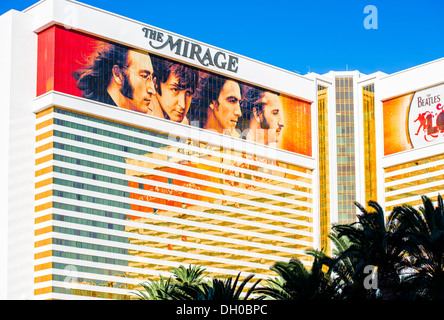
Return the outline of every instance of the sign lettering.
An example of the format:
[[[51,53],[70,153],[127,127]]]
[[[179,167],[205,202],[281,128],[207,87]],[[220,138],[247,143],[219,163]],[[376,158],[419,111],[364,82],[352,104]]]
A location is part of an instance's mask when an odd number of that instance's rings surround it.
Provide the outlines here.
[[[441,97],[444,91],[444,87],[443,85],[417,92],[415,94],[410,105],[409,116],[409,133],[410,139],[414,148],[427,145],[433,142],[444,141],[444,106],[441,101]]]
[[[165,35],[161,32],[144,27],[142,29],[145,38],[149,39],[149,45],[153,48],[158,50],[166,48],[170,50],[172,53],[197,61],[205,67],[212,66],[232,72],[237,74],[238,68],[239,58],[220,51],[213,52],[210,48],[204,48],[199,44],[190,42],[190,41],[169,35],[165,39]],[[154,42],[160,43],[158,45]]]

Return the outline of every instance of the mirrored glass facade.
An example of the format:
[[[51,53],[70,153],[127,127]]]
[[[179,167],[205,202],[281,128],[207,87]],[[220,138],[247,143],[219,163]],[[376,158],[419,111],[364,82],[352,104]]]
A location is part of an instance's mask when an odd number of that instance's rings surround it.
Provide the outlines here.
[[[362,88],[363,102],[363,119],[364,141],[364,165],[365,177],[364,181],[365,185],[365,205],[371,200],[374,201],[378,201],[377,194],[377,172],[376,149],[376,140],[375,117],[375,107],[374,88],[374,84],[371,84]]]
[[[353,76],[337,76],[335,80],[336,94],[336,135],[337,157],[337,170],[338,214],[338,223],[349,223],[356,221],[356,209],[354,203],[356,200],[356,182],[355,159],[355,126],[354,93]]]
[[[200,144],[191,140],[172,140],[168,136],[152,131],[59,108],[52,108],[37,115],[36,170],[36,295],[50,292],[63,294],[120,299],[129,299],[129,293],[143,281],[166,275],[172,266],[195,264],[203,265],[214,276],[224,277],[237,275],[240,270],[244,277],[253,272],[259,278],[265,278],[273,273],[268,269],[274,262],[296,257],[308,263],[311,259],[304,251],[313,246],[313,174],[311,170],[287,163],[272,161],[252,155],[222,149],[217,145]]]
[[[319,201],[321,237],[321,247],[325,248],[326,252],[330,252],[330,242],[327,235],[330,233],[331,224],[330,209],[330,170],[329,168],[330,164],[329,158],[330,158],[329,152],[328,117],[329,113],[328,108],[328,88],[320,85],[318,85],[318,112],[319,134],[319,172],[320,190]]]
[[[385,197],[386,211],[391,212],[395,206],[405,205],[417,206],[422,205],[421,195],[428,195],[433,201],[437,201],[437,196],[440,192],[442,196],[444,189],[444,154],[440,154],[435,156],[409,162],[386,168],[384,173],[385,183]]]

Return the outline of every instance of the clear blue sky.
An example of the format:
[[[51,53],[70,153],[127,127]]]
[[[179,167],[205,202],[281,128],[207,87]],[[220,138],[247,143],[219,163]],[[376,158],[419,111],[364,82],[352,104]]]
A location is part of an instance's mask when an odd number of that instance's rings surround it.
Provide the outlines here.
[[[305,74],[310,71],[322,74],[332,70],[359,70],[364,73],[371,73],[377,71],[392,73],[440,58],[444,57],[444,0],[399,1],[381,0],[292,1],[274,0],[269,1],[257,0],[192,0],[186,1],[166,0],[83,0],[81,2],[149,24],[199,41],[285,69]],[[0,14],[12,9],[20,11],[32,5],[37,0],[0,0]],[[378,11],[378,29],[365,30],[363,22],[366,16],[363,9],[368,5],[375,5]]]

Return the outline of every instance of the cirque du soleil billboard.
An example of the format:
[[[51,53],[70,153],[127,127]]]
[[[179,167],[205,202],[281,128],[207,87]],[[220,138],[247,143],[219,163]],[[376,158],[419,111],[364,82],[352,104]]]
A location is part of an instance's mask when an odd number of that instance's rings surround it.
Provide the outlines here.
[[[444,142],[444,85],[440,85],[391,99],[383,102],[384,122],[384,154],[388,155],[407,150],[433,145],[437,143]]]

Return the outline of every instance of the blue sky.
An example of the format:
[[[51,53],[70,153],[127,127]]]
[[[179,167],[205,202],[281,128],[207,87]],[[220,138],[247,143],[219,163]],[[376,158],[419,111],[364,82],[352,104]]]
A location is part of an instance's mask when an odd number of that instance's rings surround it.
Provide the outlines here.
[[[175,0],[118,0],[83,0],[81,2],[149,24],[242,55],[304,75],[310,71],[322,74],[332,70],[359,70],[364,73],[371,73],[377,71],[392,73],[444,57],[444,0],[401,1],[345,0],[328,1],[238,0],[191,0],[187,2]],[[37,0],[1,0],[0,5],[0,13],[13,9],[20,11],[32,5]],[[364,19],[369,15],[363,12],[366,5],[374,5],[377,9],[377,29],[364,29]]]

